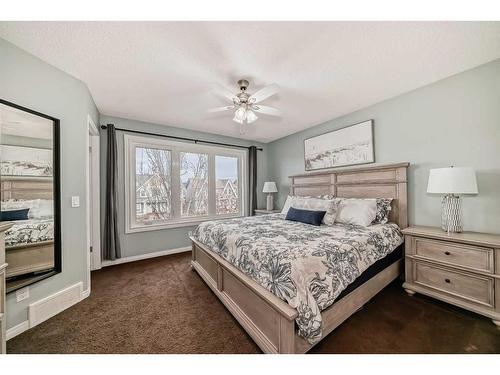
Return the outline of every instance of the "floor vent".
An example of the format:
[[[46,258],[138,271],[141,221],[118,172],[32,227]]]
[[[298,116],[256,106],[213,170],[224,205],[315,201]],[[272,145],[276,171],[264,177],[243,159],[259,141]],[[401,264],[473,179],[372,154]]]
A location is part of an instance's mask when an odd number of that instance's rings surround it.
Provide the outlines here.
[[[35,302],[29,305],[29,322],[31,328],[59,313],[82,300],[83,290],[83,282],[78,283],[73,285],[56,293],[41,300]]]

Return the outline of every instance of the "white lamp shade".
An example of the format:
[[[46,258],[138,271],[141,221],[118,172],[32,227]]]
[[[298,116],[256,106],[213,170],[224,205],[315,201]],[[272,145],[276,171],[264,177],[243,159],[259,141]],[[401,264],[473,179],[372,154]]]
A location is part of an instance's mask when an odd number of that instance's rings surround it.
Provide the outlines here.
[[[263,192],[266,193],[276,193],[278,190],[275,182],[265,182],[263,189]]]
[[[247,121],[249,124],[252,123],[258,119],[258,117],[252,110],[248,110],[246,113],[246,117]]]
[[[446,168],[430,169],[427,191],[428,193],[445,194],[477,194],[478,192],[476,177],[473,169],[469,167],[450,167]]]

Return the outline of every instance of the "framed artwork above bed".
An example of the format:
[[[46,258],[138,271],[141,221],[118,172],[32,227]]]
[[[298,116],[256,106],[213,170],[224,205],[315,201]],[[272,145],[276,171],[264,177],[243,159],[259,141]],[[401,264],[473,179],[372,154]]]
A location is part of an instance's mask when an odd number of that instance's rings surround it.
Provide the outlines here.
[[[304,140],[304,150],[305,170],[307,171],[353,165],[372,163],[375,161],[374,154],[373,131],[373,120],[369,120],[332,131],[327,133],[309,138]]]

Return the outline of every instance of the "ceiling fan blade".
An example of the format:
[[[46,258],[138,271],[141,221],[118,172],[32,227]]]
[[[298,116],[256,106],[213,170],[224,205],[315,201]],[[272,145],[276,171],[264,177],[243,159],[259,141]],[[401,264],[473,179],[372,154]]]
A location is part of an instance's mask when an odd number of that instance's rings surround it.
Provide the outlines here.
[[[212,83],[212,91],[214,94],[226,99],[228,99],[232,102],[236,102],[235,101],[239,102],[239,100],[236,96],[236,95],[226,88],[216,83]]]
[[[267,106],[259,105],[253,105],[252,108],[254,111],[268,115],[275,116],[281,116],[281,111],[275,108]]]
[[[276,84],[271,84],[259,90],[252,95],[250,96],[249,101],[251,103],[258,103],[277,93],[279,88],[280,87]]]
[[[222,107],[218,107],[210,109],[206,112],[211,113],[220,112],[234,109],[236,107],[232,106],[224,106]]]

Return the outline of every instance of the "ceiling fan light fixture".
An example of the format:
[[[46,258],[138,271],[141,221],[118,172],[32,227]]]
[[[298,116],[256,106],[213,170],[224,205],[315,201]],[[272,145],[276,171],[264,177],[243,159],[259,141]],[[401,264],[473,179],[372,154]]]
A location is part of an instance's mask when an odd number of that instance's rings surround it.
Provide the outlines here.
[[[240,89],[239,93],[233,95],[230,91],[219,85],[213,85],[218,95],[231,100],[232,104],[231,106],[219,107],[208,110],[209,113],[235,110],[234,113],[233,121],[241,125],[240,130],[241,134],[244,134],[245,128],[248,124],[255,122],[258,118],[255,112],[261,113],[265,115],[274,116],[279,116],[281,115],[280,111],[272,107],[260,105],[260,102],[277,93],[279,87],[275,84],[272,84],[265,87],[252,94],[248,93],[247,89],[250,83],[246,80],[239,80],[238,85]]]
[[[252,123],[258,119],[258,116],[251,110],[247,110],[246,116],[247,122],[248,123]]]
[[[236,114],[233,118],[233,122],[234,121],[240,124],[243,124],[244,121],[237,118]]]
[[[240,106],[235,112],[235,117],[238,121],[238,122],[242,121],[241,122],[245,120],[247,116],[247,109],[242,106]]]

